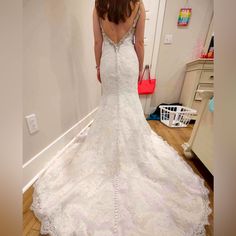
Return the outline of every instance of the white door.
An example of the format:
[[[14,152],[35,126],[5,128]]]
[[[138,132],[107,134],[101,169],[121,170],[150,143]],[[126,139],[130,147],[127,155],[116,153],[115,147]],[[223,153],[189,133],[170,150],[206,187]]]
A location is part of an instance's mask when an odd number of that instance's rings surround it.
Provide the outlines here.
[[[156,72],[156,68],[158,52],[159,48],[161,32],[161,29],[164,16],[165,4],[166,0],[143,0],[144,6],[145,6],[146,14],[145,32],[144,39],[145,50],[144,65],[150,65],[151,67],[151,75],[154,76]],[[139,95],[140,99],[145,114],[149,114],[150,110],[151,95]]]
[[[158,11],[159,3],[160,0],[143,0],[144,5],[145,7],[146,13],[145,32],[144,36],[145,52],[144,65],[148,64],[150,65],[152,61],[152,55],[155,37],[156,24],[157,20]]]

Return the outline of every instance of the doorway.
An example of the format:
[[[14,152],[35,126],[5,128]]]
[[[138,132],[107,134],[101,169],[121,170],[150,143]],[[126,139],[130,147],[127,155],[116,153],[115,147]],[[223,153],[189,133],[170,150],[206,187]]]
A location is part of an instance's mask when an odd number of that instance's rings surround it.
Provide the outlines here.
[[[144,57],[144,65],[150,65],[151,76],[155,76],[156,75],[156,71],[158,56],[160,41],[161,37],[162,27],[164,17],[166,0],[143,0],[145,8],[146,14],[145,32],[144,37],[145,56]],[[150,112],[150,107],[151,99],[152,95],[140,95],[140,100],[145,114],[149,114]]]

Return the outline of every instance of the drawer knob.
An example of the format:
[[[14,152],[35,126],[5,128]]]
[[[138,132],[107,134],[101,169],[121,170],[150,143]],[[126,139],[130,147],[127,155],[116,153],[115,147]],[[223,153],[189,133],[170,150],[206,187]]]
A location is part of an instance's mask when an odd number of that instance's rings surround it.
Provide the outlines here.
[[[214,75],[211,75],[210,78],[212,81],[214,79]]]

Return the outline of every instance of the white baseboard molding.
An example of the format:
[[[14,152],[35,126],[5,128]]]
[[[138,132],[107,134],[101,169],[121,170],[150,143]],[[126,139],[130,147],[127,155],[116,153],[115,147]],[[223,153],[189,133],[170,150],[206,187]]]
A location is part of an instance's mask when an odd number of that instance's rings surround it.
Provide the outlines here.
[[[56,156],[60,155],[61,152],[66,149],[69,145],[73,143],[75,138],[78,134],[83,132],[93,121],[96,112],[98,108],[95,108],[95,109],[77,123],[67,131],[59,137],[49,145],[23,165],[23,193],[32,185],[55,157]]]

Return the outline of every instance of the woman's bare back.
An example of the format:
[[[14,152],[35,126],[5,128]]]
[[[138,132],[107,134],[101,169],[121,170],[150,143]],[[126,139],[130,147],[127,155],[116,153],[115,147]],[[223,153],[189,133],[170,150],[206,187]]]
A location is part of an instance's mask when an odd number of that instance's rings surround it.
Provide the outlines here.
[[[106,34],[114,43],[118,43],[128,31],[132,28],[134,20],[138,12],[140,2],[138,2],[134,5],[131,1],[131,6],[132,12],[129,18],[127,18],[125,22],[122,22],[118,24],[118,25],[108,20],[107,16],[105,16],[105,20],[101,19],[100,20],[101,25],[103,29]]]

